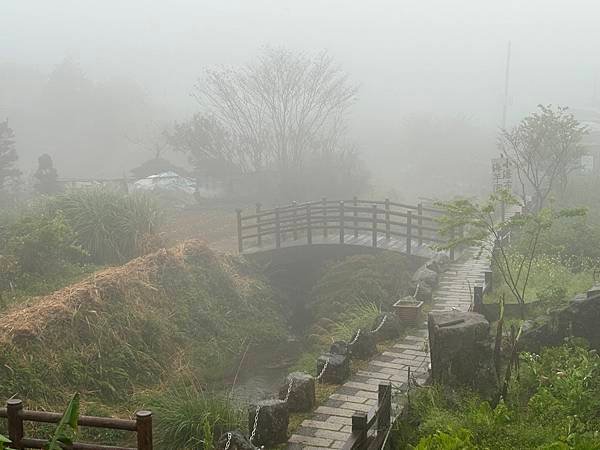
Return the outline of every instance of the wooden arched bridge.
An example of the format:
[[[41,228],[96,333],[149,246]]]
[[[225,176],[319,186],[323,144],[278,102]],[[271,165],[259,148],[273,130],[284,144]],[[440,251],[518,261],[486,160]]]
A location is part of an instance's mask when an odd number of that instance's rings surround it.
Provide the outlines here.
[[[439,227],[436,218],[443,214],[441,210],[423,204],[413,205],[393,202],[388,199],[382,201],[362,200],[355,197],[350,200],[323,200],[301,203],[293,203],[286,206],[263,210],[258,203],[254,212],[245,214],[242,210],[237,209],[238,252],[246,254],[291,247],[330,244],[352,245],[397,251],[410,255],[431,253],[432,247],[447,242],[439,233]],[[453,250],[449,257],[454,258]]]

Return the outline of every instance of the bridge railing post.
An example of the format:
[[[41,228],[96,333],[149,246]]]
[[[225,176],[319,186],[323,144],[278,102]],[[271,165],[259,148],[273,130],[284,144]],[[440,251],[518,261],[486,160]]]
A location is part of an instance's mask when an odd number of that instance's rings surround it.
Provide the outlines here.
[[[352,417],[352,433],[356,438],[355,444],[354,448],[358,450],[364,449],[366,448],[368,433],[368,418],[366,412],[355,412]]]
[[[240,209],[236,209],[237,221],[237,225],[238,247],[238,252],[241,254],[243,251],[242,220],[242,210]]]
[[[388,198],[386,198],[385,201],[385,219],[386,235],[386,239],[389,240],[391,236],[390,225],[390,202]]]
[[[262,233],[261,235],[262,230],[261,223],[261,218],[260,214],[261,212],[261,203],[256,203],[256,217],[257,237],[257,246],[260,247],[262,246]]]
[[[423,231],[422,227],[423,223],[423,207],[422,202],[419,202],[418,206],[417,207],[417,211],[418,217],[417,215],[418,233],[418,244],[420,248],[423,244]]]
[[[340,244],[344,243],[345,226],[344,219],[345,209],[344,205],[344,201],[340,201],[339,206],[339,240]]]
[[[20,414],[23,407],[23,402],[18,399],[9,399],[6,403],[8,436],[12,443],[10,448],[23,449],[21,442],[24,436],[24,431],[23,420]]]
[[[353,212],[354,220],[353,224],[354,228],[354,238],[357,239],[358,237],[358,222],[357,218],[358,212],[358,199],[355,195],[353,198]]]
[[[292,202],[293,208],[293,239],[294,241],[298,239],[297,226],[297,203],[298,202],[294,201]]]
[[[323,235],[326,239],[328,236],[328,230],[327,209],[327,200],[324,196],[322,199],[323,217],[324,217],[323,222]]]
[[[276,248],[280,248],[281,244],[281,240],[280,219],[280,211],[279,207],[275,207],[275,244]]]
[[[391,421],[391,383],[380,383],[378,386],[378,408],[377,431],[378,434],[385,433],[390,425]]]
[[[375,248],[377,247],[377,205],[373,203],[372,208],[372,247]]]
[[[306,207],[306,228],[307,242],[310,246],[312,243],[312,223],[311,210],[311,206],[309,203]]]
[[[406,253],[409,255],[413,254],[412,253],[412,210],[407,210],[406,225]]]

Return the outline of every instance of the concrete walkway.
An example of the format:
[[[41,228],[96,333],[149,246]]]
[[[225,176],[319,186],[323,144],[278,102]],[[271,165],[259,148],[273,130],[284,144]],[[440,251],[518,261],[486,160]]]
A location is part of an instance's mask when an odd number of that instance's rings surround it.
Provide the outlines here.
[[[369,411],[377,402],[378,383],[388,381],[399,386],[406,384],[408,375],[408,366],[418,382],[424,382],[428,377],[429,356],[427,342],[428,333],[425,321],[413,334],[400,339],[392,348],[377,356],[369,362],[367,369],[358,371],[349,381],[339,387],[324,404],[316,409],[309,420],[305,420],[288,441],[288,449],[340,449],[351,434],[351,417],[357,411]],[[432,310],[441,311],[456,309],[467,311],[471,305],[473,286],[483,284],[485,271],[490,269],[490,259],[488,255],[479,253],[479,248],[470,248],[464,252],[459,261],[452,263],[446,272],[441,275],[439,285],[433,294]]]

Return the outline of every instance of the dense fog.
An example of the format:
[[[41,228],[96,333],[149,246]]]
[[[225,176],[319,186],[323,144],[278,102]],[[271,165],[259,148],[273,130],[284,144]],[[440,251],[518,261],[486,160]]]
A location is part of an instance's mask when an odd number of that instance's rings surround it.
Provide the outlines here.
[[[161,156],[183,164],[186,158],[160,143],[162,130],[187,119],[202,108],[191,94],[206,70],[224,65],[236,67],[255,60],[266,46],[314,55],[325,50],[357,87],[356,102],[349,110],[348,135],[371,173],[371,190],[401,197],[476,192],[489,178],[489,158],[497,154],[496,139],[502,121],[507,45],[512,42],[506,125],[514,124],[541,103],[569,106],[574,109],[597,106],[600,99],[600,29],[598,25],[600,6],[592,0],[560,1],[380,1],[366,2],[305,0],[191,1],[150,2],[139,0],[101,2],[58,0],[52,2],[5,0],[0,4],[0,119],[7,119],[16,136],[20,170],[29,177],[35,170],[37,158],[44,153],[50,154],[61,177],[115,178],[127,175],[130,169],[161,152]]]

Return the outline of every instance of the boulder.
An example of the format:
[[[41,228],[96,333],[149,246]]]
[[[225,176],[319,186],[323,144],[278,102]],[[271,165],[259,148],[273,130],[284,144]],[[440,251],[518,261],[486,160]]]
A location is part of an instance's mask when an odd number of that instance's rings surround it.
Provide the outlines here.
[[[340,355],[348,355],[349,353],[349,349],[348,344],[344,341],[334,341],[330,348],[330,353]]]
[[[254,428],[256,419],[256,432],[254,438],[251,442],[254,446],[263,446],[270,447],[287,441],[287,432],[289,420],[289,411],[286,403],[282,400],[271,399],[260,401],[255,404],[251,404],[248,409],[248,428],[251,434]],[[258,420],[256,415],[257,406],[260,407],[258,413]]]
[[[361,330],[357,337],[356,334],[353,338],[353,343],[350,347],[352,356],[359,359],[367,359],[377,353],[376,338],[374,334],[369,331],[365,331]]]
[[[343,355],[327,353],[320,356],[317,361],[317,373],[321,374],[327,362],[327,367],[321,376],[320,381],[333,384],[342,384],[350,377],[350,358],[349,354]]]
[[[421,284],[421,285],[425,284],[434,289],[437,286],[439,277],[438,273],[428,268],[427,265],[423,265],[416,271],[412,278],[413,284]]]
[[[433,257],[428,260],[425,265],[427,268],[439,274],[444,273],[451,262],[450,257],[444,253],[436,253]]]
[[[428,315],[429,342],[433,382],[453,386],[468,386],[476,388],[485,380],[489,380],[493,353],[489,333],[490,325],[483,315],[470,312],[450,311],[448,312],[433,312]]]
[[[279,399],[285,400],[287,396],[287,404],[289,412],[305,412],[310,411],[314,408],[316,403],[315,394],[315,380],[313,376],[302,372],[293,372],[286,377],[285,384],[279,389]],[[288,395],[288,389],[289,391],[289,398]]]
[[[249,440],[245,435],[238,430],[230,431],[231,435],[230,443],[228,449],[229,450],[256,450],[256,448]],[[217,442],[216,446],[217,450],[224,450],[227,446],[229,439],[229,433],[224,433]]]

